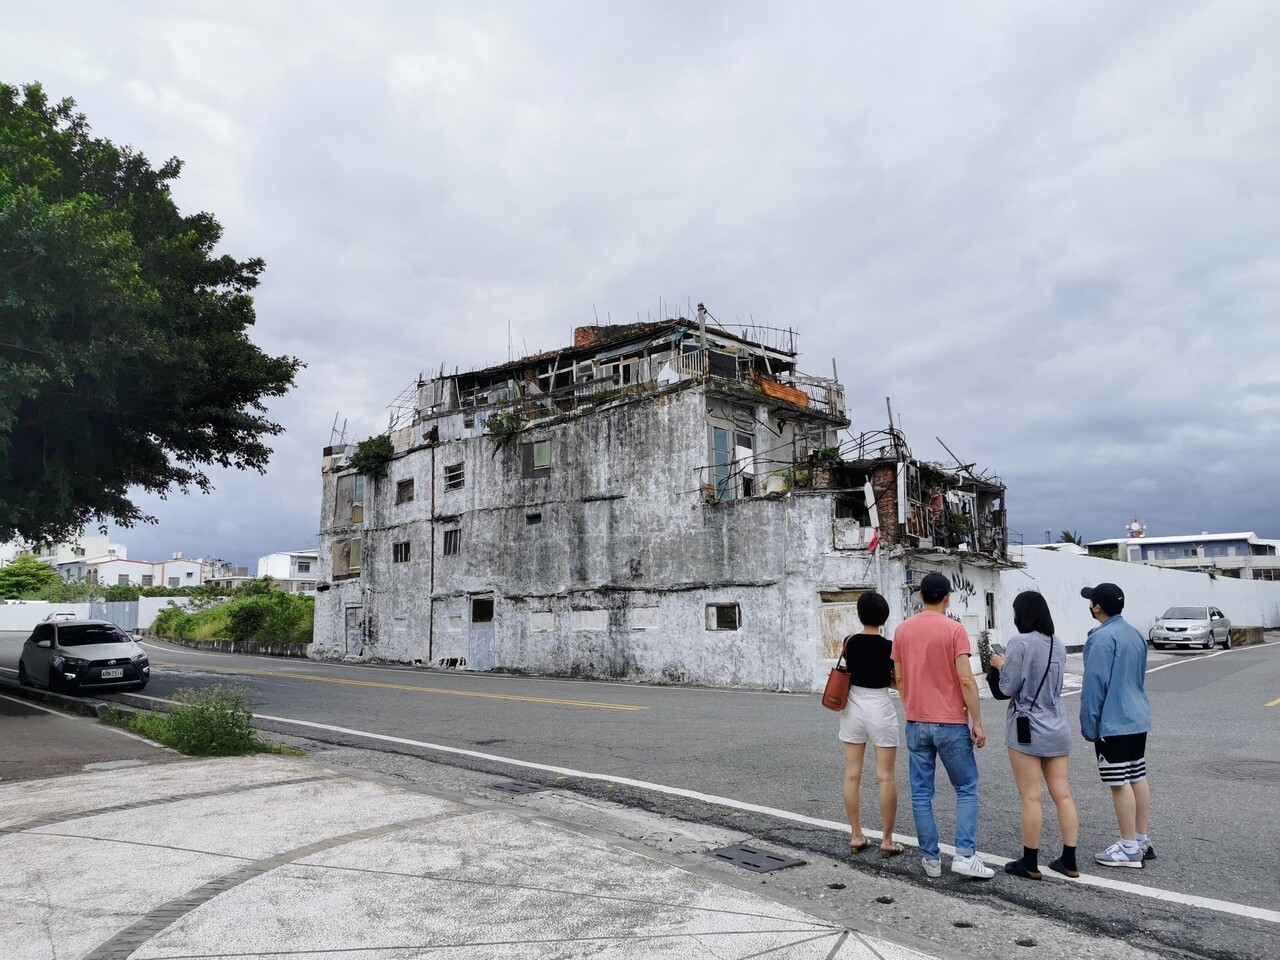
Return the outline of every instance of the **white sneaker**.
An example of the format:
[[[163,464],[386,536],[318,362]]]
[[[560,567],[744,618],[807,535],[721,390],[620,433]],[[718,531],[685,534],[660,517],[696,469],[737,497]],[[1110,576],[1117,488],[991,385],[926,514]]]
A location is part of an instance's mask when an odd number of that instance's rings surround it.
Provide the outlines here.
[[[1127,851],[1120,842],[1116,842],[1100,853],[1095,856],[1095,861],[1101,865],[1111,867],[1143,868],[1144,850],[1140,847],[1132,853]]]
[[[936,878],[941,876],[941,859],[932,859],[923,858],[922,863],[925,874],[929,877]]]
[[[994,875],[994,870],[985,865],[976,853],[966,857],[954,857],[951,864],[951,871],[956,874],[977,879],[991,879]]]

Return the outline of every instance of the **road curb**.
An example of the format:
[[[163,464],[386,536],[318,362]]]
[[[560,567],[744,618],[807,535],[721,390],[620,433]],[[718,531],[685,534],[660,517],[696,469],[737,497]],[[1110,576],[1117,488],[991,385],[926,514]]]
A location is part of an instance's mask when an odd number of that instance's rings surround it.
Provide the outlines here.
[[[113,706],[101,701],[83,699],[23,686],[6,678],[0,678],[0,692],[33,702],[57,708],[64,711],[97,719],[105,718]]]
[[[144,634],[148,640],[161,642],[190,649],[234,653],[264,655],[298,659],[309,659],[307,651],[311,644],[290,644],[255,641],[217,640],[193,640],[181,638],[162,637],[150,634]]]

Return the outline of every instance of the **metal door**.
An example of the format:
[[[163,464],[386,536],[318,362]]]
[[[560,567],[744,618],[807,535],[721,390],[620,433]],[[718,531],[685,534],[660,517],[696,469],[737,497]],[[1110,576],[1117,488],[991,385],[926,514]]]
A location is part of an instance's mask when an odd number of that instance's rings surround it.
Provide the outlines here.
[[[851,634],[859,632],[862,626],[857,614],[856,600],[861,591],[847,591],[822,597],[820,620],[820,645],[818,656],[822,659],[834,660],[839,657],[844,638]],[[838,595],[838,599],[828,599]]]
[[[345,609],[346,656],[360,656],[363,651],[363,621],[362,614],[364,609],[360,606],[350,606]]]
[[[489,671],[495,667],[494,640],[494,595],[490,594],[470,596],[470,615],[468,667],[473,670]]]

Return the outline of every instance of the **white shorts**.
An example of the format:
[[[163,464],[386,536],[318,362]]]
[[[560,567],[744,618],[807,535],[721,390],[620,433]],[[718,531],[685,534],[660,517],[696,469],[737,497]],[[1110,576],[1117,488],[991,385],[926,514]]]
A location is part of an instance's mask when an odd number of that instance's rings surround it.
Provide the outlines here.
[[[869,743],[878,747],[898,747],[900,742],[900,730],[897,712],[887,688],[871,688],[851,686],[847,703],[840,716],[840,739],[848,743],[861,744]]]

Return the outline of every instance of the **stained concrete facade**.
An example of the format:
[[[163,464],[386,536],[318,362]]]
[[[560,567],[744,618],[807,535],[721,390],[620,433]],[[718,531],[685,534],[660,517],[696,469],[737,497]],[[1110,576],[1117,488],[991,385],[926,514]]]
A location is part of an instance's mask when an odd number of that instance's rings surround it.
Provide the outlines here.
[[[998,560],[919,548],[903,535],[886,540],[876,555],[866,549],[880,512],[878,498],[834,485],[858,467],[838,461],[838,430],[847,426],[839,384],[796,375],[793,355],[686,322],[580,335],[563,356],[533,358],[487,371],[422,384],[411,425],[392,434],[396,450],[383,478],[357,478],[346,466],[351,448],[327,450],[324,466],[319,592],[312,657],[375,659],[465,669],[800,690],[820,687],[842,638],[858,627],[853,605],[859,592],[878,588],[890,598],[896,621],[911,613],[913,584],[928,570],[943,570],[957,583],[954,612],[975,634],[993,625]],[[520,411],[518,432],[498,430],[487,418]],[[557,370],[574,370],[568,387],[556,383]],[[895,459],[888,472],[908,475],[908,465]]]

